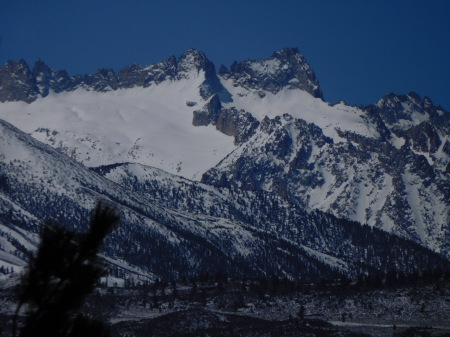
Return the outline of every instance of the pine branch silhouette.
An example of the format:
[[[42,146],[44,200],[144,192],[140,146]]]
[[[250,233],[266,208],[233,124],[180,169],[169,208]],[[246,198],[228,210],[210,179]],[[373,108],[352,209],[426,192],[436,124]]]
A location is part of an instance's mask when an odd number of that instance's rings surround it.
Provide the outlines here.
[[[105,237],[117,226],[119,219],[117,212],[111,207],[103,203],[98,203],[91,218],[89,229],[87,233],[80,234],[70,231],[52,223],[47,223],[42,229],[37,253],[31,257],[28,270],[22,281],[19,292],[19,303],[17,307],[13,325],[13,336],[16,337],[17,327],[17,317],[23,304],[28,304],[29,308],[24,326],[18,336],[22,337],[37,336],[55,337],[72,336],[109,336],[109,332],[101,322],[93,321],[78,314],[84,297],[94,289],[100,277],[106,275],[106,267],[104,262],[98,255]]]

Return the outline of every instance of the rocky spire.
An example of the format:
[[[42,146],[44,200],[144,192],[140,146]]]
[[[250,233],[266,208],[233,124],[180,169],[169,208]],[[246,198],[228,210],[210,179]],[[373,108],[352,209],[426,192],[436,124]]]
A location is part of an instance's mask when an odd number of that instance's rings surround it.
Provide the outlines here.
[[[35,100],[39,92],[31,72],[27,64],[23,59],[19,61],[9,61],[0,68],[0,102],[11,101],[24,101],[29,103]]]

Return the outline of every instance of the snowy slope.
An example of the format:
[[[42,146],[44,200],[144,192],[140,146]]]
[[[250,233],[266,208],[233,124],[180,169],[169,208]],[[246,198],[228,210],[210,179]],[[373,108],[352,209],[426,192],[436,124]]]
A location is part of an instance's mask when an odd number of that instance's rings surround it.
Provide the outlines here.
[[[331,216],[318,212],[310,214],[299,205],[274,195],[214,188],[138,164],[124,164],[90,170],[50,147],[41,143],[9,124],[0,120],[0,240],[0,266],[19,271],[25,264],[29,251],[34,249],[37,239],[36,234],[44,221],[51,220],[78,232],[86,231],[90,210],[100,198],[116,206],[121,215],[121,225],[107,238],[103,253],[107,258],[113,276],[119,279],[132,279],[176,278],[205,271],[213,274],[223,270],[232,275],[259,276],[277,275],[308,280],[339,277],[343,273],[350,277],[367,271],[399,268],[407,273],[430,265],[442,266],[446,263],[442,258],[415,244],[402,241],[385,233],[372,231],[355,223],[343,222]],[[365,265],[358,264],[363,256],[367,256]],[[383,255],[387,248],[392,253]]]
[[[311,209],[318,209],[335,215],[389,231],[410,239],[448,255],[448,244],[450,209],[448,196],[450,184],[448,175],[438,169],[431,166],[423,156],[417,154],[406,146],[398,149],[385,140],[362,136],[351,132],[336,131],[339,139],[326,137],[319,127],[286,114],[282,117],[264,119],[249,140],[242,144],[215,167],[204,174],[202,181],[208,184],[252,190],[263,190],[285,196],[296,197]]]
[[[342,141],[336,130],[349,131],[372,138],[378,138],[379,135],[376,129],[365,117],[364,112],[357,108],[348,106],[342,103],[333,106],[319,98],[315,98],[305,91],[299,90],[293,90],[286,88],[275,94],[269,92],[263,91],[264,95],[261,98],[261,91],[256,92],[247,90],[241,87],[234,87],[232,80],[224,80],[223,84],[232,95],[234,102],[224,104],[225,108],[232,106],[249,112],[256,118],[261,121],[266,116],[272,119],[278,116],[282,116],[288,114],[295,118],[302,119],[309,123],[313,123],[321,128],[324,134],[332,139],[336,142]]]
[[[106,200],[116,206],[121,215],[121,225],[107,240],[104,252],[116,276],[141,278],[172,277],[182,274],[197,273],[201,270],[217,271],[221,269],[238,274],[248,273],[252,275],[273,272],[280,266],[281,272],[292,276],[297,274],[307,263],[310,269],[308,277],[315,278],[324,275],[335,275],[334,267],[309,257],[300,245],[290,244],[297,259],[283,263],[281,253],[277,253],[276,248],[283,239],[266,232],[265,240],[260,239],[261,231],[239,220],[202,213],[190,213],[182,208],[162,207],[148,198],[99,175],[55,150],[35,140],[9,124],[0,120],[0,196],[2,210],[0,223],[0,265],[18,271],[24,266],[28,252],[36,246],[36,234],[45,220],[51,220],[77,231],[86,230],[90,210],[98,199]],[[269,261],[261,261],[260,253],[274,250]],[[177,188],[179,177],[171,182],[171,188]],[[219,258],[223,264],[217,265]],[[166,173],[168,179],[172,178]]]
[[[234,148],[233,139],[215,131],[213,127],[193,127],[192,122],[192,111],[198,107],[188,107],[185,102],[195,102],[201,106],[204,101],[200,96],[198,88],[204,79],[202,73],[188,80],[168,81],[146,88],[134,88],[102,93],[80,89],[73,92],[53,94],[29,104],[21,102],[8,102],[1,105],[0,116],[39,140],[51,145],[87,166],[97,166],[121,162],[137,162],[155,167],[193,179],[200,179],[202,173],[215,165]]]

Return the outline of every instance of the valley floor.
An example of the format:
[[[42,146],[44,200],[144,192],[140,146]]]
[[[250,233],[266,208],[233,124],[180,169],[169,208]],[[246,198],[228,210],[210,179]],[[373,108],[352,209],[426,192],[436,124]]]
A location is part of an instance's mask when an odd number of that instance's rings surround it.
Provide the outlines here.
[[[171,285],[163,283],[125,288],[113,288],[99,287],[88,299],[83,309],[84,313],[109,323],[115,335],[120,336],[313,336],[450,336],[450,283],[443,280],[426,284],[407,285],[378,289],[363,289],[348,285],[344,290],[340,285],[328,286],[313,284],[294,289],[292,284],[274,283],[269,280],[227,280],[223,282],[189,282]],[[15,306],[12,288],[6,287],[1,290],[0,299],[0,318],[4,332],[2,336],[9,336],[9,326]]]

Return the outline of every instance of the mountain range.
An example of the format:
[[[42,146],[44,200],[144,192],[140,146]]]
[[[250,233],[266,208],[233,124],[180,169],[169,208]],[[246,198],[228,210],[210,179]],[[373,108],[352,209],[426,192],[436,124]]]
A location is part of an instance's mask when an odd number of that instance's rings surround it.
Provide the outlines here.
[[[25,61],[9,61],[0,70],[0,265],[20,271],[26,263],[28,252],[36,247],[39,229],[45,220],[58,222],[73,230],[86,230],[90,210],[97,200],[106,200],[115,205],[122,215],[121,227],[106,241],[104,253],[114,275],[120,279],[176,278],[201,272],[225,272],[235,275],[268,276],[272,275],[308,280],[394,271],[411,273],[433,268],[448,268],[450,251],[450,113],[417,94],[388,94],[372,105],[354,107],[342,102],[334,104],[326,102],[314,71],[295,47],[275,52],[269,59],[234,62],[229,69],[222,65],[217,73],[214,64],[201,52],[194,50],[149,66],[130,65],[116,73],[111,69],[103,69],[93,74],[71,76],[65,71],[56,71],[39,59],[31,70]]]

